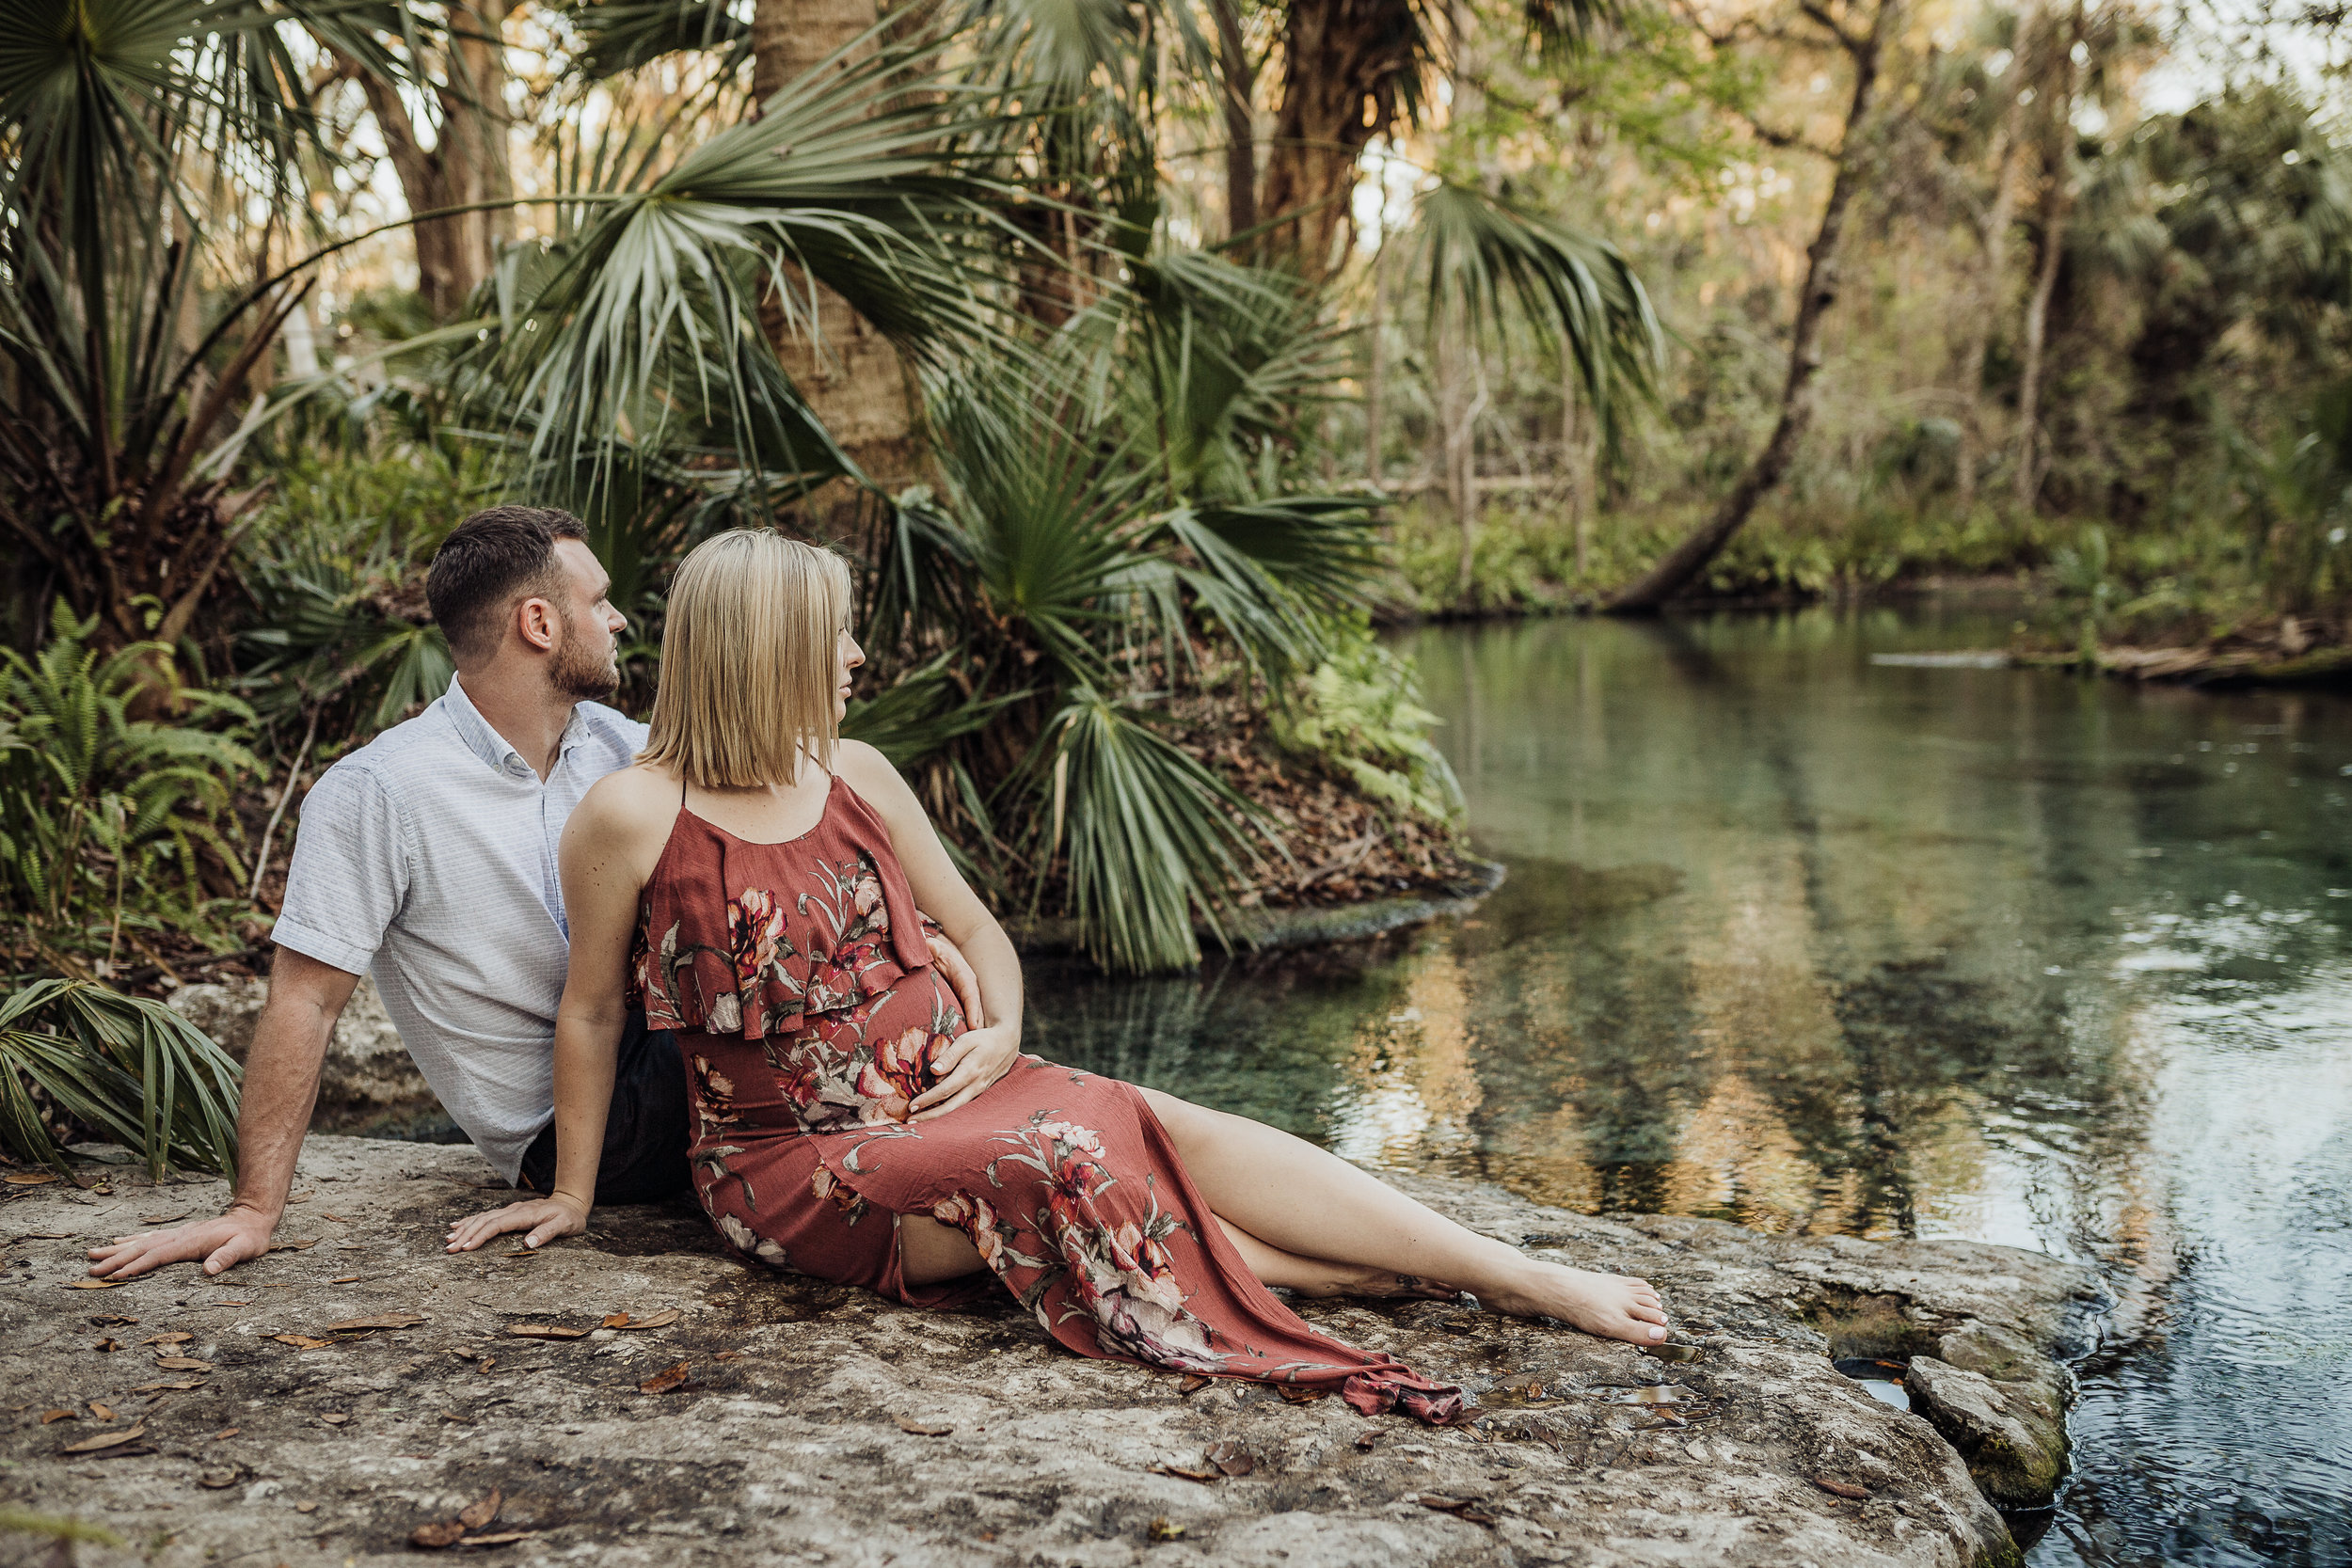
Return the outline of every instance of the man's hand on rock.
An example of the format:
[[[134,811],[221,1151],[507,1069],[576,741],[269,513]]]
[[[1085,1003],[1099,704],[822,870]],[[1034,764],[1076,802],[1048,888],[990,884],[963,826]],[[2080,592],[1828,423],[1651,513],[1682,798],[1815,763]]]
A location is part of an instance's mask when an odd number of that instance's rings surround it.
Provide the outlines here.
[[[497,1236],[518,1230],[526,1231],[525,1243],[533,1249],[560,1236],[584,1232],[589,1206],[573,1198],[560,1195],[521,1200],[461,1220],[450,1227],[445,1251],[473,1251]]]
[[[162,1230],[118,1237],[111,1245],[88,1250],[90,1275],[124,1281],[167,1264],[200,1259],[206,1275],[217,1275],[238,1263],[266,1254],[277,1220],[241,1202],[218,1217]]]

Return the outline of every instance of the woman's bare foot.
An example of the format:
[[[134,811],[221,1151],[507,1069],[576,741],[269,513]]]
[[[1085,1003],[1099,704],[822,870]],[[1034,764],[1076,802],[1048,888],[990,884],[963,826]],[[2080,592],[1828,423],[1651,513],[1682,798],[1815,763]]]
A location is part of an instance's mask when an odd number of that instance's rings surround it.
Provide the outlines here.
[[[1639,1344],[1658,1343],[1667,1338],[1667,1318],[1658,1293],[1646,1281],[1629,1276],[1597,1274],[1534,1259],[1525,1259],[1522,1272],[1491,1293],[1481,1292],[1482,1304],[1515,1316],[1550,1316],[1597,1336]]]

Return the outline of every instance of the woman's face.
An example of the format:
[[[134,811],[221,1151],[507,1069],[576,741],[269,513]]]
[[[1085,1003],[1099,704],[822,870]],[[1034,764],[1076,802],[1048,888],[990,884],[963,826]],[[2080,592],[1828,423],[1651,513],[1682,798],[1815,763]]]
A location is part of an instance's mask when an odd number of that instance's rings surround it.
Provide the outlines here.
[[[836,644],[835,716],[837,723],[846,716],[847,703],[851,690],[851,673],[863,664],[865,654],[846,626],[838,633]]]

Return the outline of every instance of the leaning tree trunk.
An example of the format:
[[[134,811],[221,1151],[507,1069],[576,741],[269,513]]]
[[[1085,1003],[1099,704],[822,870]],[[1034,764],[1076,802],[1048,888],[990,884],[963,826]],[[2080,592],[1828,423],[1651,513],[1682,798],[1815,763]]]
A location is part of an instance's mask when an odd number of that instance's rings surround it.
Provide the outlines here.
[[[2063,255],[2063,242],[2072,204],[2068,142],[2073,135],[2071,119],[2077,75],[2071,49],[2082,34],[2082,9],[2078,0],[2063,40],[2052,40],[2059,54],[2058,83],[2045,123],[2045,176],[2041,248],[2035,286],[2027,303],[2019,397],[2015,501],[2020,511],[2030,515],[2036,506],[2039,489],[2039,404],[2046,343],[2048,314]]]
[[[851,460],[886,491],[911,482],[915,471],[914,408],[907,373],[893,345],[834,292],[818,285],[814,292],[814,332],[808,329],[806,281],[802,280],[800,331],[789,330],[782,305],[771,298],[764,305],[761,321],[787,373],[824,427]],[[757,0],[752,19],[753,92],[757,104],[873,28],[880,18],[875,0]],[[827,486],[810,502],[810,519],[821,533],[844,536],[855,515],[856,499],[843,486]]]
[[[1409,40],[1418,26],[1411,15],[1411,0],[1292,0],[1286,13],[1282,57],[1282,83],[1257,208],[1261,222],[1283,220],[1268,232],[1260,252],[1315,285],[1327,280],[1343,260],[1337,242],[1351,227],[1350,203],[1362,149],[1394,119],[1396,81],[1414,67]]]
[[[1837,40],[1852,61],[1855,81],[1836,156],[1833,182],[1816,238],[1808,249],[1808,264],[1799,302],[1779,415],[1772,432],[1714,513],[1643,575],[1602,607],[1612,613],[1652,613],[1696,578],[1783,478],[1814,415],[1814,381],[1821,361],[1820,338],[1823,318],[1836,298],[1843,223],[1859,182],[1882,58],[1894,31],[1904,0],[1880,0],[1867,33],[1856,35],[1837,26]]]

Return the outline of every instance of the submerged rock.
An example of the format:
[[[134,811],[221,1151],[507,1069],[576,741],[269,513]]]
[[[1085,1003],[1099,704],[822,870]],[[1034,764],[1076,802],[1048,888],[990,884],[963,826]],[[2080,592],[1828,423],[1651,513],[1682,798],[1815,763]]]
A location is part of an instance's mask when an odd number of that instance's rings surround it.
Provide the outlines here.
[[[1311,1323],[1466,1386],[1484,1413],[1455,1429],[1358,1417],[1336,1398],[1293,1405],[1262,1386],[1195,1381],[1059,1352],[1009,1299],[943,1313],[743,1265],[720,1250],[698,1212],[685,1207],[599,1211],[590,1233],[533,1253],[502,1243],[460,1258],[441,1251],[445,1225],[506,1196],[470,1149],[314,1136],[275,1254],[211,1280],[187,1264],[115,1290],[79,1290],[81,1247],[155,1217],[215,1210],[226,1191],[216,1180],[152,1187],[120,1167],[83,1167],[84,1183],[5,1188],[15,1275],[0,1306],[0,1367],[24,1402],[5,1429],[12,1503],[103,1526],[129,1546],[80,1546],[83,1562],[130,1564],[167,1535],[167,1560],[244,1558],[304,1566],[407,1556],[417,1542],[510,1540],[511,1561],[1052,1565],[1667,1564],[1963,1565],[2014,1561],[2016,1547],[1953,1444],[1927,1418],[1885,1405],[1832,1369],[1828,1353],[1872,1332],[1943,1356],[1929,1381],[2063,1387],[2048,1357],[2090,1280],[2062,1263],[2000,1247],[1774,1238],[1704,1220],[1586,1218],[1465,1182],[1389,1178],[1478,1229],[1575,1264],[1646,1275],[1668,1298],[1684,1348],[1674,1360],[1459,1303],[1299,1302]]]

